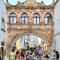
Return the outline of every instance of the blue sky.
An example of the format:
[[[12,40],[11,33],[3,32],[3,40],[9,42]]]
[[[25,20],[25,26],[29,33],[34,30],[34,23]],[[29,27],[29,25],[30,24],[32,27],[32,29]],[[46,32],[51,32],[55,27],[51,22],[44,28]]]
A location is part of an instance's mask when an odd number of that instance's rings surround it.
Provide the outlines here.
[[[14,5],[15,3],[16,5],[17,1],[18,1],[22,2],[26,0],[9,0],[10,3]],[[49,5],[50,4],[51,4],[53,0],[43,0],[45,2],[45,4]],[[38,2],[41,2],[42,0],[35,0]],[[5,1],[7,0],[3,0]]]

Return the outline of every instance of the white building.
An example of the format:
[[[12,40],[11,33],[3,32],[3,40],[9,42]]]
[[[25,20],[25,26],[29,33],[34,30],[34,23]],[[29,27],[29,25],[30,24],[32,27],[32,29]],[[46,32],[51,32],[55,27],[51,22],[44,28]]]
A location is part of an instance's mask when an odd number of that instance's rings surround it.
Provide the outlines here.
[[[60,54],[60,0],[57,0],[56,5],[55,3],[54,14],[54,24],[55,22],[54,27],[54,50],[55,48],[58,52],[59,51]]]
[[[6,14],[5,4],[3,0],[0,0],[0,49],[3,45],[5,48],[6,38],[6,31],[5,26]]]

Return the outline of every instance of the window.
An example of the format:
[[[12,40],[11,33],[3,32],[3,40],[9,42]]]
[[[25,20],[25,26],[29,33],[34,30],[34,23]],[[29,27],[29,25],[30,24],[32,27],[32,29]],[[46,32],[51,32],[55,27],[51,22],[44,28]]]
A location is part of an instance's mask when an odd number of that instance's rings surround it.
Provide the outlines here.
[[[45,24],[48,24],[52,22],[52,17],[50,13],[47,13],[45,16]]]
[[[1,46],[5,46],[5,43],[3,42],[1,42]]]
[[[32,22],[35,24],[40,24],[40,17],[38,13],[35,13],[33,17],[34,21]]]
[[[14,13],[10,13],[9,19],[11,24],[16,24],[16,14]]]
[[[22,24],[28,24],[28,15],[25,13],[23,13],[22,16]]]
[[[2,19],[1,23],[2,21],[1,26],[1,30],[5,31],[5,23],[3,17]]]

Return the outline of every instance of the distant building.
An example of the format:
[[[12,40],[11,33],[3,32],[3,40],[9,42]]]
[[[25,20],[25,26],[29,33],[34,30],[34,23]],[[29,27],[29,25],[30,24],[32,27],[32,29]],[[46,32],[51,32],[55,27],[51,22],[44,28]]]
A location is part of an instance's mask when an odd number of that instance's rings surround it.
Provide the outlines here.
[[[3,47],[5,48],[6,46],[6,28],[5,24],[6,20],[6,8],[5,4],[3,0],[0,0],[0,50],[2,46]]]
[[[55,2],[54,13],[54,38],[53,45],[54,49],[58,50],[60,54],[60,0],[57,0],[56,4]]]

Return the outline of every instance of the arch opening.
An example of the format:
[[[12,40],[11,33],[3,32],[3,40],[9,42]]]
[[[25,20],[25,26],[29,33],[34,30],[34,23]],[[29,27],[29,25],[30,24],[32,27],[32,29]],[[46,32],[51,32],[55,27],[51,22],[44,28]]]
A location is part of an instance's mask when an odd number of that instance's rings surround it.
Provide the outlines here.
[[[48,49],[48,44],[46,43],[49,43],[42,38],[35,35],[29,34],[31,35],[24,35],[20,37],[14,42],[13,41],[12,48],[13,49],[17,49],[15,50],[24,49],[31,49],[39,47],[41,47],[42,51],[47,51]]]

